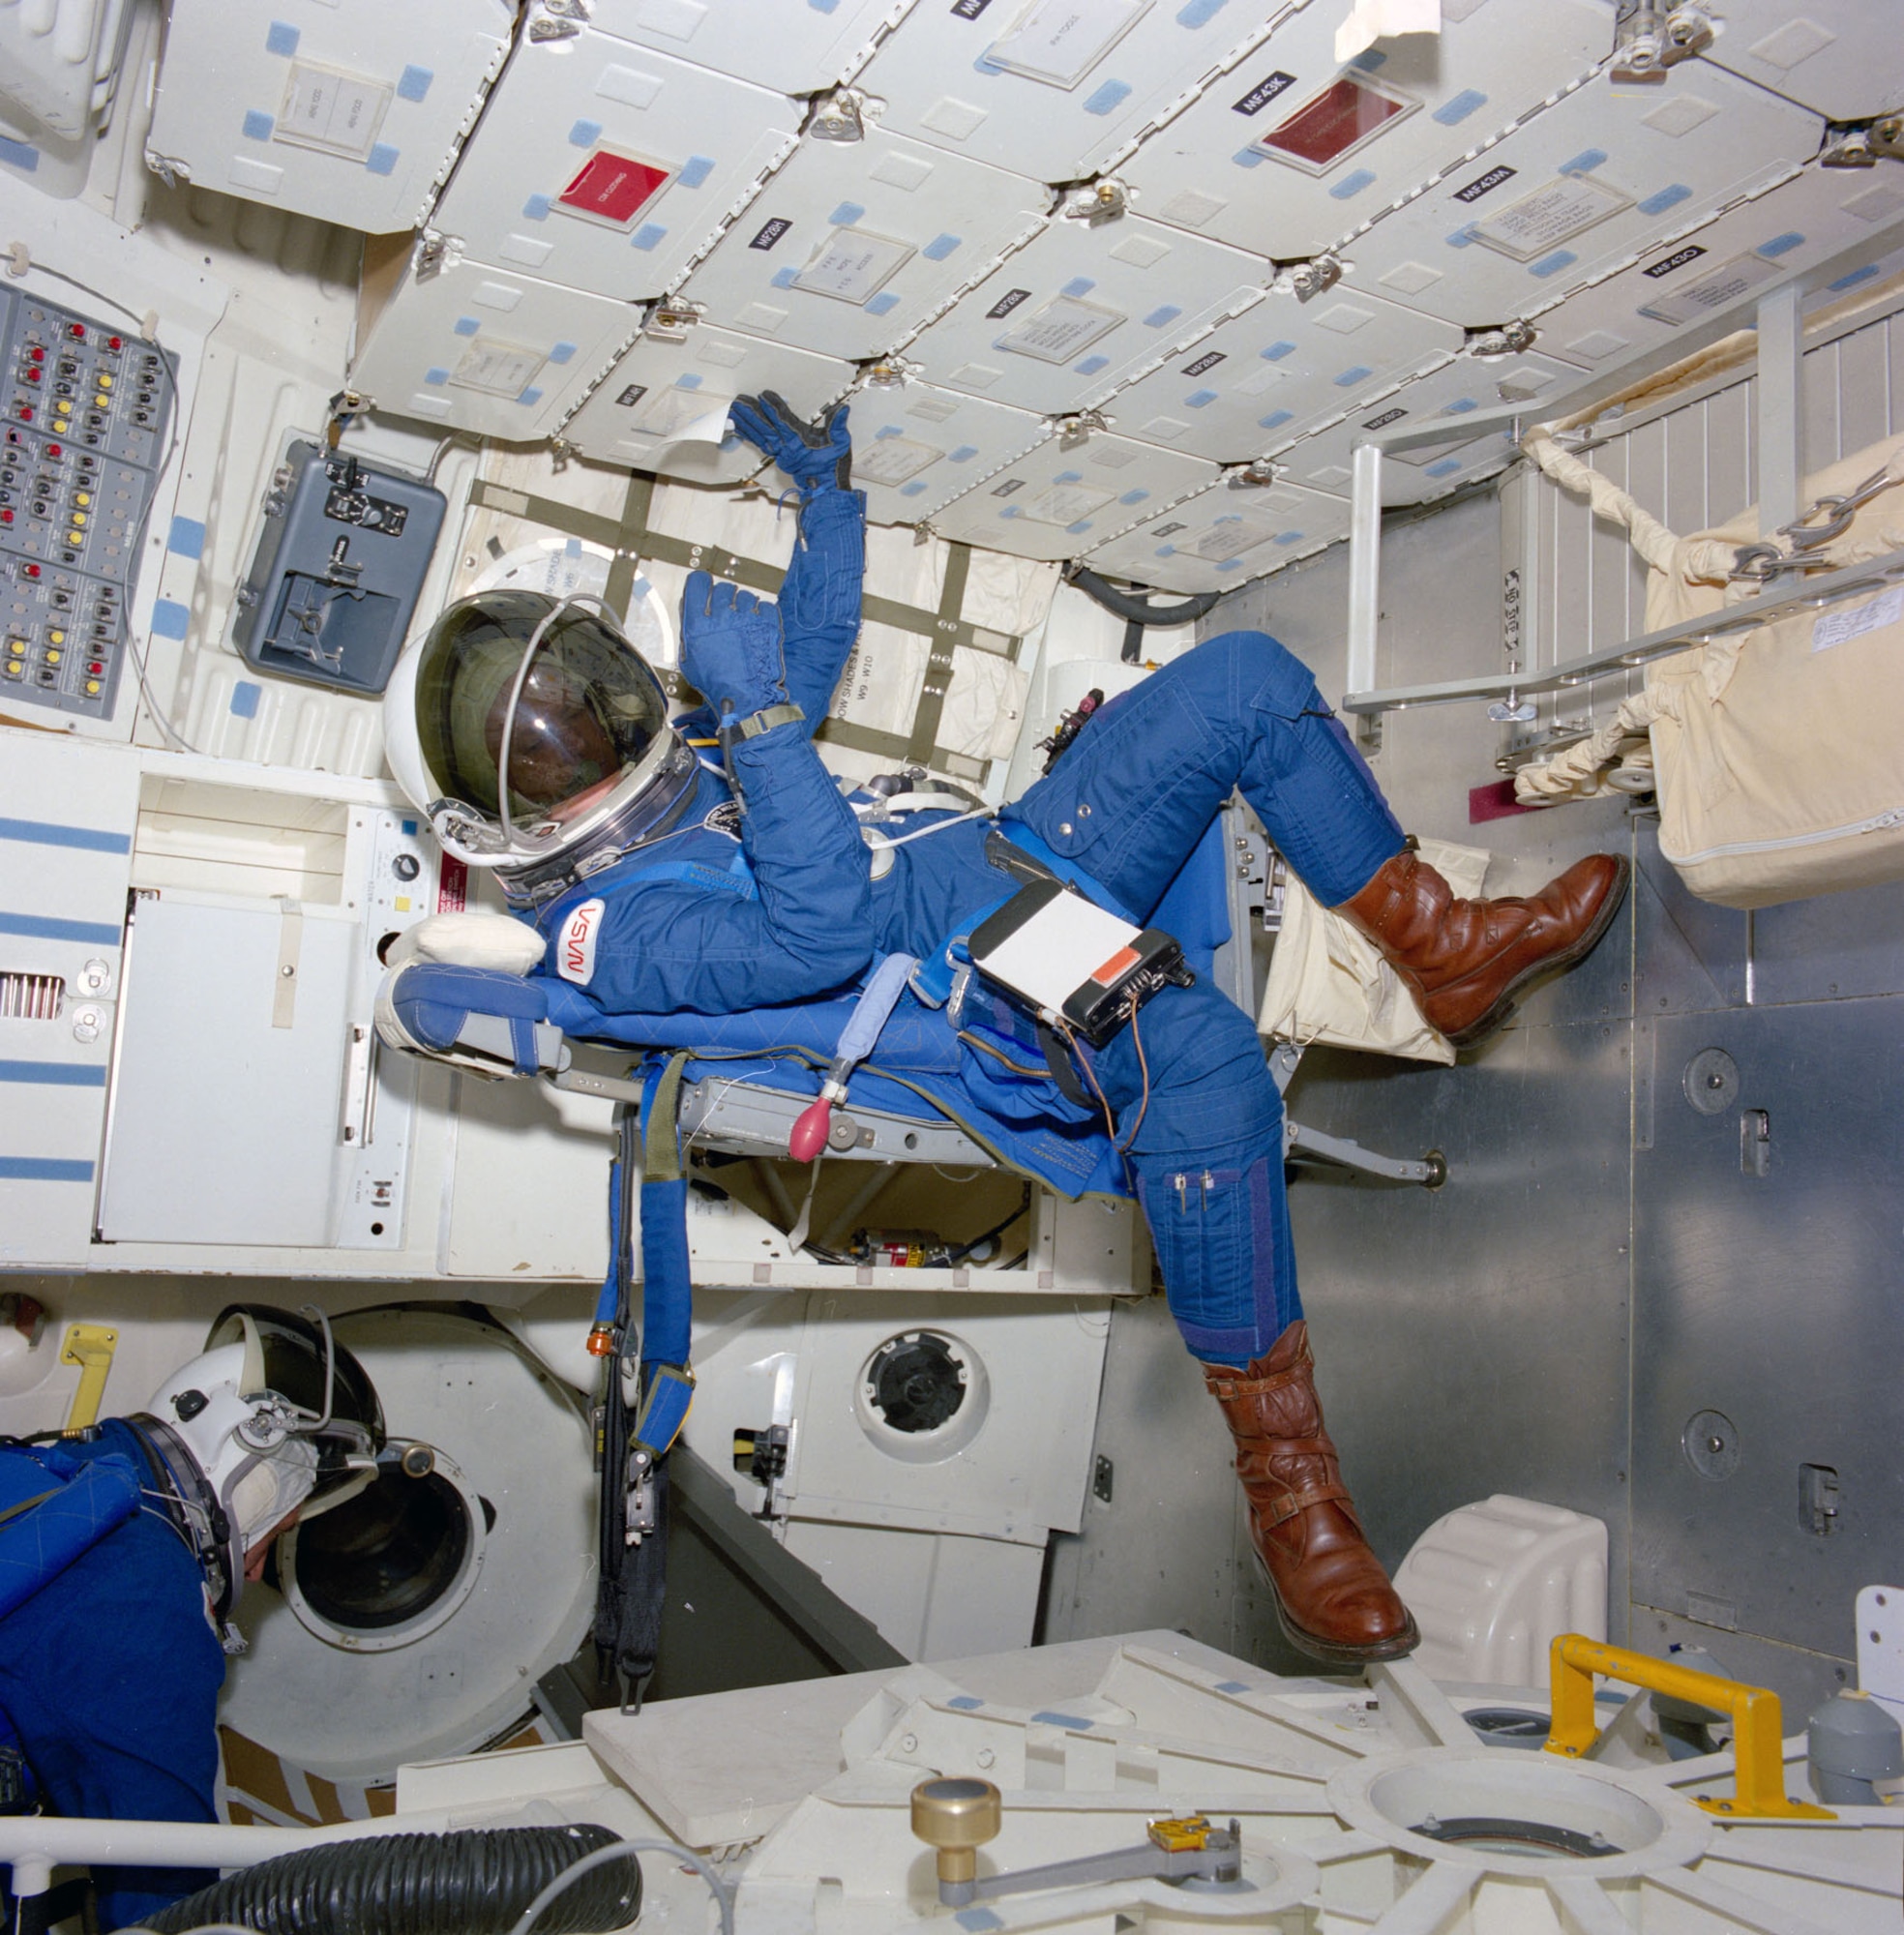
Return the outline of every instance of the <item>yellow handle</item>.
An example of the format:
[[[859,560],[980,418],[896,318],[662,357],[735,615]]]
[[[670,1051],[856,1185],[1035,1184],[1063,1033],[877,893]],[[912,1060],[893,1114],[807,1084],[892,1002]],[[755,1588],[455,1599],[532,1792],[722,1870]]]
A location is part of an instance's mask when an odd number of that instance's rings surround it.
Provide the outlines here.
[[[116,1344],[116,1331],[108,1327],[74,1324],[69,1328],[60,1353],[60,1363],[80,1365],[81,1374],[64,1429],[69,1434],[96,1423]]]
[[[1727,1712],[1734,1724],[1735,1797],[1728,1799],[1698,1798],[1698,1805],[1722,1816],[1836,1819],[1831,1810],[1786,1798],[1780,1701],[1774,1692],[1677,1665],[1671,1661],[1597,1643],[1576,1633],[1556,1637],[1551,1648],[1552,1722],[1546,1751],[1578,1758],[1592,1746],[1597,1737],[1593,1683],[1594,1674]]]

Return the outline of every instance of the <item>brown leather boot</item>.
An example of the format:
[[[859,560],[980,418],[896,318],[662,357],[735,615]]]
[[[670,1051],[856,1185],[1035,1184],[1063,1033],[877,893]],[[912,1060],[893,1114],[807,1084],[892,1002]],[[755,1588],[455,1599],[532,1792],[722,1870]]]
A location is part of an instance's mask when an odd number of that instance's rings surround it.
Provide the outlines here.
[[[1418,1628],[1363,1537],[1315,1390],[1305,1322],[1299,1320],[1283,1332],[1269,1352],[1243,1370],[1204,1364],[1206,1385],[1223,1410],[1236,1445],[1235,1467],[1247,1500],[1252,1541],[1269,1575],[1283,1630],[1295,1649],[1327,1662],[1352,1665],[1407,1654],[1418,1644]]]
[[[1458,900],[1446,880],[1411,848],[1387,861],[1354,898],[1335,908],[1373,941],[1416,995],[1426,1021],[1457,1048],[1474,1043],[1506,1019],[1515,994],[1534,976],[1573,965],[1592,951],[1621,905],[1629,870],[1626,859],[1606,853],[1580,860],[1531,898]]]

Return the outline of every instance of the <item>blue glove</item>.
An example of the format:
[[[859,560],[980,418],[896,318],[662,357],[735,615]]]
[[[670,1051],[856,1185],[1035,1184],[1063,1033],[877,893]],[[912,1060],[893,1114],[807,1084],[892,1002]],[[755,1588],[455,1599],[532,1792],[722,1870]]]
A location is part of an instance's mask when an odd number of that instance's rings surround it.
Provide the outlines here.
[[[785,473],[798,482],[804,496],[830,486],[849,491],[851,451],[846,404],[835,404],[811,424],[794,414],[781,395],[765,390],[758,397],[739,397],[730,407],[729,419],[734,431],[773,460]]]
[[[775,604],[698,569],[687,578],[682,606],[682,670],[693,685],[718,708],[728,704],[742,717],[788,700],[779,610]]]

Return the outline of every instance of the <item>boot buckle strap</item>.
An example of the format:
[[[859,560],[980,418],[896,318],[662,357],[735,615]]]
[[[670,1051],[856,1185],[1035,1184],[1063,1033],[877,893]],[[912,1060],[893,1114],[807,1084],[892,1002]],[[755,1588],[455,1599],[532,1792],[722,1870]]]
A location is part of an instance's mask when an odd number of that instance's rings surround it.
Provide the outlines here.
[[[1306,1349],[1294,1363],[1280,1371],[1256,1378],[1209,1379],[1209,1390],[1221,1402],[1227,1403],[1235,1398],[1259,1395],[1281,1389],[1297,1381],[1307,1381],[1313,1372],[1313,1358]]]
[[[1283,1491],[1265,1498],[1252,1497],[1250,1502],[1261,1530],[1268,1532],[1299,1516],[1312,1506],[1331,1503],[1341,1503],[1353,1508],[1352,1497],[1343,1485],[1338,1483],[1306,1488],[1299,1492]]]

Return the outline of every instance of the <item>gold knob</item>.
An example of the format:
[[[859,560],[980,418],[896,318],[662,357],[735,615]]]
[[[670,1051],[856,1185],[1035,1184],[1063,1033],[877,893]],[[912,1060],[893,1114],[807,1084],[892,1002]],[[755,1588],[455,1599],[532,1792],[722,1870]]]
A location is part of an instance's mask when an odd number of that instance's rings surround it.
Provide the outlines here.
[[[939,1777],[921,1782],[911,1792],[911,1828],[916,1836],[937,1850],[937,1873],[940,1884],[970,1884],[976,1877],[976,1849],[998,1834],[1001,1825],[1000,1791],[990,1781],[965,1777]]]

